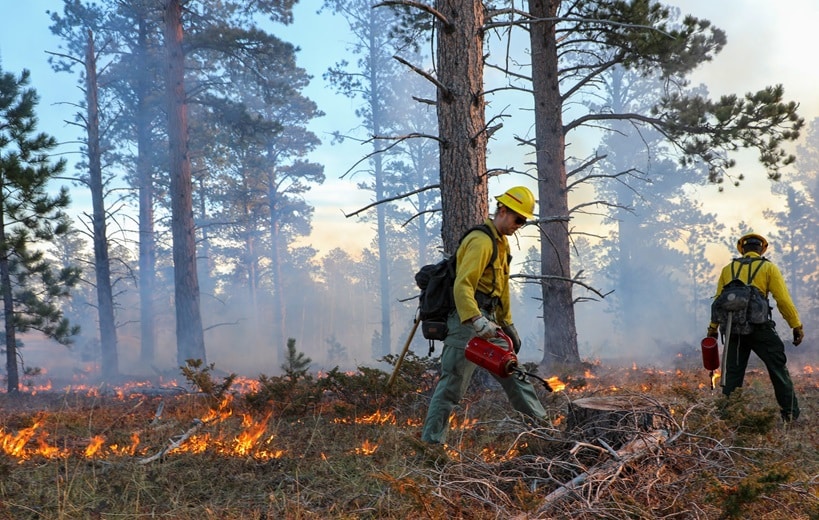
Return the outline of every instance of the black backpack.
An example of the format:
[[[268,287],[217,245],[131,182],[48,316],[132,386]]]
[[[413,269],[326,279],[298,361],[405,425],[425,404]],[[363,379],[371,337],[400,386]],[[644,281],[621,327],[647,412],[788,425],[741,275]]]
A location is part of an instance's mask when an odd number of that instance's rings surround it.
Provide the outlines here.
[[[423,266],[415,275],[416,284],[421,290],[419,301],[419,314],[424,338],[430,340],[444,340],[448,332],[446,323],[449,314],[455,307],[453,289],[456,271],[456,253],[436,263]],[[497,257],[497,246],[489,226],[484,223],[471,228],[459,239],[459,245],[468,234],[475,230],[480,230],[487,234],[492,239],[493,249],[492,255],[487,267],[491,266]]]
[[[732,280],[724,286],[722,291],[712,304],[711,313],[711,321],[720,325],[724,334],[729,315],[732,323],[731,331],[740,334],[748,334],[753,329],[752,325],[765,323],[770,320],[771,310],[767,299],[758,288],[752,285],[752,281],[763,265],[768,260],[762,257],[756,258],[745,257],[732,260],[731,267]],[[740,271],[747,264],[750,274],[748,280],[744,282],[738,278]],[[755,261],[759,264],[754,268]]]

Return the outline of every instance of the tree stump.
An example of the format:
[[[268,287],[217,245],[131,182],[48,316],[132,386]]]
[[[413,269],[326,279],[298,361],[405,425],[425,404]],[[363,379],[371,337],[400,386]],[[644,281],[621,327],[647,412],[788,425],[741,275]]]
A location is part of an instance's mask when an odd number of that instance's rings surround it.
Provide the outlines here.
[[[601,440],[608,444],[612,449],[617,449],[640,433],[661,429],[669,429],[671,423],[668,410],[661,404],[645,396],[633,395],[621,395],[580,398],[569,403],[567,417],[567,434],[573,438],[577,438],[590,443]]]

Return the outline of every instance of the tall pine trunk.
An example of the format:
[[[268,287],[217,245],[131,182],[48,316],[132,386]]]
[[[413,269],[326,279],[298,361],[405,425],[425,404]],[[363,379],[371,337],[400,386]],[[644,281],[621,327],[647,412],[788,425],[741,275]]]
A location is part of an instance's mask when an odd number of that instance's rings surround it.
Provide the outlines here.
[[[17,361],[16,330],[14,322],[14,304],[9,263],[10,247],[4,246],[0,252],[0,288],[2,288],[4,323],[5,332],[4,337],[6,356],[7,382],[7,389],[9,393],[19,392],[19,377]],[[7,244],[4,212],[0,210],[0,244]]]
[[[383,204],[379,204],[376,209],[377,217],[377,233],[379,268],[379,277],[381,320],[380,354],[384,356],[391,353],[391,316],[389,244],[386,222],[387,216],[387,207]],[[372,135],[381,136],[385,125],[385,115],[382,110],[385,96],[381,95],[385,87],[378,74],[380,68],[376,66],[378,51],[376,37],[378,28],[372,26],[368,32],[370,39],[368,48],[370,53],[369,81],[371,94],[370,105],[372,116]],[[384,200],[387,196],[385,186],[385,172],[383,163],[381,142],[377,138],[373,142],[373,160],[375,188],[375,201]],[[373,24],[377,23],[373,16],[368,23]]]
[[[118,364],[117,337],[107,238],[101,160],[96,63],[96,56],[93,33],[89,30],[85,56],[88,154],[89,168],[89,184],[92,201],[92,223],[95,272],[101,351],[101,375],[104,380],[113,380],[119,373]]]
[[[168,125],[170,160],[170,194],[171,200],[177,347],[177,362],[184,366],[186,359],[198,359],[206,363],[206,357],[200,308],[200,299],[196,260],[195,228],[193,218],[191,169],[188,147],[187,103],[184,82],[184,54],[182,46],[183,32],[181,17],[182,11],[181,0],[166,0],[164,34],[168,60],[167,83],[168,105]]]
[[[276,183],[276,171],[269,171],[267,184],[268,188],[268,206],[270,237],[270,269],[272,281],[272,308],[273,332],[271,336],[274,343],[272,351],[272,361],[276,367],[285,359],[279,352],[286,352],[287,336],[286,323],[287,319],[281,266],[282,262],[280,252],[280,217],[278,209],[278,197],[275,189]],[[272,151],[267,152],[272,156]]]
[[[565,164],[565,140],[562,118],[562,101],[560,92],[555,27],[555,22],[543,21],[531,24],[530,33],[533,89],[534,93],[536,165],[538,174],[538,193],[540,217],[544,219],[568,216],[567,179]],[[560,219],[541,223],[541,273],[546,277],[542,283],[543,319],[545,328],[543,365],[548,366],[579,363],[579,358],[571,282],[564,280],[571,278],[569,233],[568,222]],[[560,5],[560,0],[529,0],[529,12],[534,20],[555,19]]]
[[[194,185],[194,193],[197,197],[193,198],[194,215],[194,219],[206,224],[199,228],[199,234],[197,251],[198,259],[196,268],[199,278],[199,294],[204,294],[212,298],[216,291],[216,282],[212,274],[214,270],[213,251],[213,239],[210,232],[207,223],[211,222],[208,210],[208,195],[206,185],[206,178],[203,176],[197,176]]]
[[[247,256],[246,261],[248,285],[248,299],[251,308],[249,310],[253,337],[249,339],[255,344],[262,335],[260,328],[259,301],[259,261],[257,249],[257,239],[258,235],[255,228],[247,230],[245,237],[245,251]],[[247,217],[251,217],[248,213]]]
[[[154,301],[156,247],[154,233],[154,200],[153,172],[151,161],[152,142],[151,138],[149,98],[150,83],[146,74],[139,74],[136,84],[137,110],[136,114],[137,160],[136,167],[138,180],[139,230],[139,284],[140,306],[140,361],[147,366],[154,362],[156,338]],[[139,21],[137,50],[142,70],[148,71],[148,28],[146,20],[143,16]]]
[[[487,133],[485,129],[485,102],[483,92],[483,26],[485,15],[481,0],[439,0],[438,9],[449,22],[437,21],[437,79],[444,86],[438,89],[437,104],[440,144],[440,170],[443,226],[442,235],[445,254],[455,253],[460,236],[471,226],[483,220],[488,215],[488,200],[486,159]]]

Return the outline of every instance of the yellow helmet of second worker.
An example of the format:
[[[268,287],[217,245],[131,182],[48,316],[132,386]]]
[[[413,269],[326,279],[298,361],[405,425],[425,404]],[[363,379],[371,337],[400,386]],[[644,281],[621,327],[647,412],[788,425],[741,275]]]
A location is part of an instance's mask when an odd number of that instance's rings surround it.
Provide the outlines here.
[[[758,234],[752,233],[748,233],[739,238],[737,245],[737,249],[740,254],[744,254],[746,252],[744,250],[746,245],[754,244],[758,244],[761,246],[761,250],[760,254],[763,254],[767,250],[768,244],[767,240],[762,236]]]
[[[534,218],[534,213],[535,199],[531,191],[527,188],[523,186],[517,186],[511,188],[502,194],[496,197],[497,201],[516,213],[524,217],[529,220]]]

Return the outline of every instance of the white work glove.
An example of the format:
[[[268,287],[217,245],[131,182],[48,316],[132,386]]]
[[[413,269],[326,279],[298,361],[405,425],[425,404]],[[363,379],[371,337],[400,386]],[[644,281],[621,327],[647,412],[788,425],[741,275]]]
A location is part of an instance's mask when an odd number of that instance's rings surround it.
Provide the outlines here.
[[[493,322],[484,316],[480,316],[479,318],[475,319],[472,323],[477,335],[482,338],[487,339],[497,336],[497,333],[500,328],[497,324]]]

